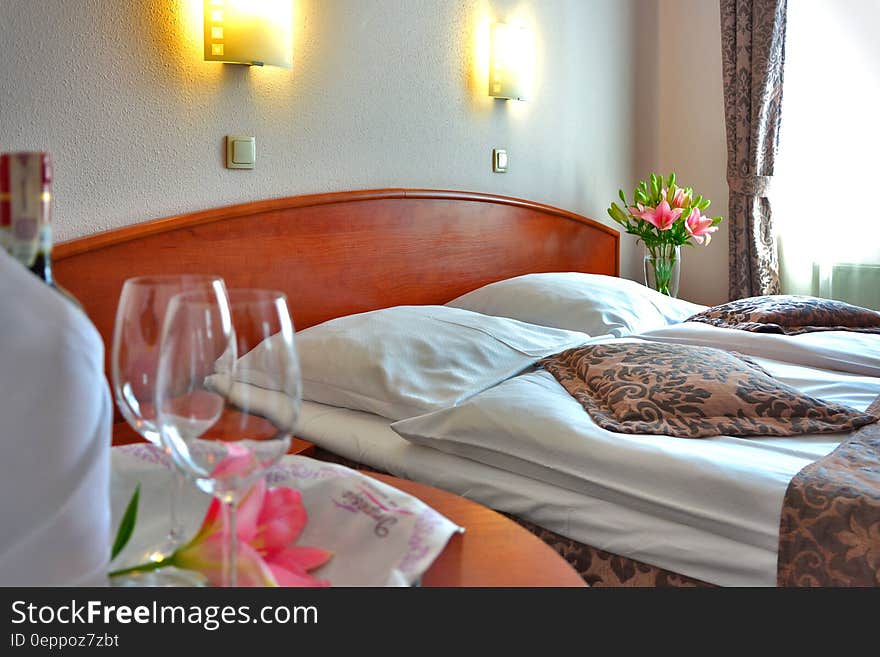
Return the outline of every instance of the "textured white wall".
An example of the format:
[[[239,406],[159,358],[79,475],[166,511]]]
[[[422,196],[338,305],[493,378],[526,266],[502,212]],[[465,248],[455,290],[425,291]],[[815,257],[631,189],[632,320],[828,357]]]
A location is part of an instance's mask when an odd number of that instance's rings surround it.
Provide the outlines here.
[[[718,2],[709,0],[654,0],[658,11],[657,34],[651,41],[655,54],[652,74],[641,74],[656,81],[645,93],[645,102],[638,104],[644,120],[653,127],[654,134],[645,138],[655,152],[651,158],[649,150],[639,153],[640,177],[646,176],[652,169],[664,172],[676,171],[680,181],[713,201],[707,214],[726,217],[709,246],[683,247],[680,297],[711,305],[728,300],[728,232],[727,228],[728,190],[726,179],[727,154],[724,118],[720,31],[720,11]],[[642,61],[652,61],[648,53],[641,53]]]
[[[634,181],[636,64],[632,44],[639,41],[643,0],[295,0],[295,62],[292,70],[211,64],[201,61],[201,0],[122,2],[115,0],[1,0],[2,59],[0,63],[0,150],[46,149],[56,161],[56,237],[61,240],[178,213],[258,199],[339,190],[396,186],[475,190],[525,197],[559,206],[611,223],[604,211],[618,189]],[[475,71],[480,30],[491,19],[519,18],[531,26],[537,46],[536,83],[532,101],[521,103],[489,100],[482,87],[485,77]],[[254,171],[227,171],[223,166],[223,136],[230,133],[256,135],[258,165]],[[507,147],[512,161],[509,174],[491,173],[491,148]],[[631,238],[623,239],[623,274],[638,276]]]

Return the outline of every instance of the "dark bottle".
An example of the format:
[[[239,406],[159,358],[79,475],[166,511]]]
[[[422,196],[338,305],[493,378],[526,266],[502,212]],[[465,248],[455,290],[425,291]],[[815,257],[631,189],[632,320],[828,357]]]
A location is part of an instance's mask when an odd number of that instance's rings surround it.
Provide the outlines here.
[[[55,282],[52,272],[51,252],[53,243],[51,220],[52,198],[52,165],[49,153],[37,152],[17,152],[0,154],[0,244],[15,258],[42,280],[78,305],[78,301]]]

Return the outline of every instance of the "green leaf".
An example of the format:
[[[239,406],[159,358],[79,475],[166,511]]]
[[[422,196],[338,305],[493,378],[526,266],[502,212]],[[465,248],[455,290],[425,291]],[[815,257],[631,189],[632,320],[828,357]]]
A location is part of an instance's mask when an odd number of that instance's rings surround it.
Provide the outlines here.
[[[675,172],[671,172],[673,173],[670,173],[667,180],[667,185],[666,183],[667,188],[672,189],[673,185],[675,184],[676,176]]]
[[[699,204],[699,208],[701,211],[706,209],[707,208],[708,208],[711,203],[711,200],[707,199],[703,199],[701,203]]]
[[[140,484],[138,484],[130,500],[121,520],[111,551],[111,560],[115,558],[127,544],[130,538],[133,533],[137,518],[137,511],[139,500]]]
[[[713,218],[711,226],[716,226],[721,223],[721,221],[724,219],[720,216],[718,216]]]

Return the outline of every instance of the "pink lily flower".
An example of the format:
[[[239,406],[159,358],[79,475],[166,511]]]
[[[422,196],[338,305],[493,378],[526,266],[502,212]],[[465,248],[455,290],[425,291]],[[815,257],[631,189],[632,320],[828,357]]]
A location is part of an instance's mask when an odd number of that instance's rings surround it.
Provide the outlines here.
[[[630,208],[632,214],[653,225],[660,231],[669,230],[683,212],[683,208],[671,208],[667,201],[663,199],[656,208],[644,207],[639,203],[636,209]]]
[[[285,487],[269,489],[261,478],[245,495],[239,503],[236,533],[239,542],[238,567],[238,581],[240,586],[329,586],[329,582],[316,578],[308,573],[326,563],[333,556],[329,551],[319,548],[292,545],[301,533],[307,522],[307,514],[302,504],[300,491]],[[198,571],[206,576],[211,586],[221,585],[225,531],[219,499],[214,498],[211,503],[201,526],[195,537],[171,557],[170,562],[181,568]]]
[[[199,530],[190,542],[175,552],[168,561],[180,568],[199,572],[206,576],[211,586],[222,586],[223,556],[226,534],[219,499],[213,498]],[[277,586],[277,582],[268,566],[256,550],[252,548],[246,540],[242,540],[242,531],[235,532],[239,538],[238,555],[238,582],[240,586]],[[260,481],[251,488],[241,501],[238,508],[238,523],[246,529],[255,522],[254,508],[265,494],[265,490],[260,491]]]
[[[711,240],[711,234],[719,229],[717,226],[712,226],[712,219],[701,215],[699,208],[694,207],[685,221],[685,226],[687,233],[693,237],[695,242],[708,245]]]
[[[310,572],[325,564],[332,556],[331,552],[321,548],[294,545],[308,522],[308,517],[299,491],[288,487],[269,488],[262,477],[246,491],[236,506],[236,536],[238,540],[237,579],[239,586],[327,587],[330,582],[313,577]],[[150,571],[170,565],[203,573],[211,586],[223,585],[223,558],[229,532],[223,518],[221,502],[215,497],[209,506],[199,530],[189,542],[165,559],[116,571],[110,575]],[[212,471],[213,476],[220,478],[250,477],[255,467],[253,451],[239,445],[229,443],[226,456]]]
[[[690,199],[689,199],[687,194],[683,188],[677,188],[671,199],[669,197],[667,190],[663,190],[662,194],[669,202],[673,208],[684,208],[688,203]]]
[[[646,208],[643,204],[637,202],[636,206],[629,207],[628,209],[631,214],[643,220],[647,220],[646,216],[653,216],[654,208],[650,207],[650,206]]]
[[[308,519],[299,491],[285,487],[268,489],[262,477],[244,494],[237,507],[236,535],[238,539],[238,581],[240,586],[329,586],[328,582],[315,578],[307,573],[326,563],[331,556],[331,552],[318,548],[294,546]],[[220,585],[222,581],[223,551],[226,535],[219,499],[214,498],[195,537],[171,557],[172,562],[179,567],[200,572],[207,577],[210,585]],[[235,444],[229,444],[226,457],[213,469],[212,476],[227,478],[250,475],[254,466],[254,456],[251,450]]]

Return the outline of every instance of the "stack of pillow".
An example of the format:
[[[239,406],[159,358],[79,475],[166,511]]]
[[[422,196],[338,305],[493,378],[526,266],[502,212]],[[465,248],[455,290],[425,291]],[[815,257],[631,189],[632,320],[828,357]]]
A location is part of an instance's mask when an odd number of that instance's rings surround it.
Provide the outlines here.
[[[632,281],[613,277],[579,273],[530,274],[489,284],[441,306],[399,306],[338,318],[301,331],[296,337],[303,378],[303,399],[373,413],[396,421],[457,405],[483,391],[526,370],[545,357],[599,338],[620,337],[682,321],[704,307],[666,296]],[[242,358],[237,379],[268,390],[277,389],[272,364],[259,347]]]

